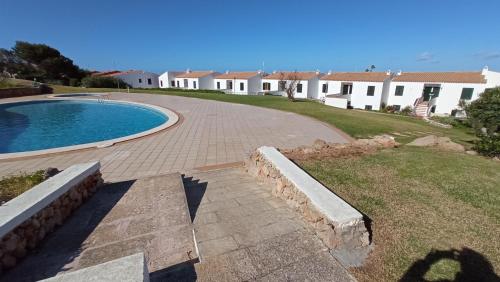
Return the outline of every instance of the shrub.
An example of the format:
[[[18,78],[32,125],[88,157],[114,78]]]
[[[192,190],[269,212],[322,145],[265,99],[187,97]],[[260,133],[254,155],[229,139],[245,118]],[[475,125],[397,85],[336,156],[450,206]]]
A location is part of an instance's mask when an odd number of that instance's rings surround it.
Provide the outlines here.
[[[494,88],[486,91],[480,95],[480,98],[474,101],[465,107],[466,112],[472,126],[475,130],[476,134],[480,139],[476,144],[475,149],[484,155],[491,156],[500,156],[500,88]]]
[[[397,110],[396,109],[394,106],[390,105],[389,105],[385,107],[385,112],[392,113],[393,113]]]
[[[131,86],[127,84],[122,80],[118,78],[112,77],[95,77],[89,76],[82,79],[81,84],[83,87],[90,88],[126,88]]]
[[[407,106],[401,110],[400,113],[403,115],[409,116],[410,115],[413,113],[413,110],[411,106]]]

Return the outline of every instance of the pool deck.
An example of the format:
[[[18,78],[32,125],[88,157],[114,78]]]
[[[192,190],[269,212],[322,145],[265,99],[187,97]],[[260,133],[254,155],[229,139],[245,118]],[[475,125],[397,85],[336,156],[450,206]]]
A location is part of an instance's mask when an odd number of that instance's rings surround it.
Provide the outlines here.
[[[50,167],[64,169],[74,164],[92,161],[101,161],[103,176],[106,181],[115,181],[175,172],[189,169],[220,165],[230,163],[242,162],[249,153],[263,145],[288,148],[311,144],[316,138],[331,142],[349,142],[343,133],[323,123],[304,116],[291,113],[245,105],[165,95],[113,93],[109,95],[109,99],[144,103],[167,108],[176,112],[182,120],[174,126],[152,135],[121,143],[105,148],[94,148],[85,150],[11,160],[0,160],[0,177],[21,172],[29,172]],[[32,99],[45,99],[44,95],[27,97],[3,99],[3,101],[22,101]]]

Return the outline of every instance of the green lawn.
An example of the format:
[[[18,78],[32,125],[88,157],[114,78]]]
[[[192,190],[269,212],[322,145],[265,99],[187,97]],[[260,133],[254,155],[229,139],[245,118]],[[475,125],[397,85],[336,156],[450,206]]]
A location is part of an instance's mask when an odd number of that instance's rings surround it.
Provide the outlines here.
[[[468,248],[484,256],[495,268],[498,274],[500,270],[500,183],[500,162],[480,157],[457,153],[443,152],[431,149],[402,146],[404,147],[381,151],[376,154],[357,158],[314,161],[299,161],[299,165],[336,193],[364,213],[372,220],[374,251],[365,267],[354,271],[355,276],[361,281],[394,281],[400,279],[414,262],[424,258],[434,250],[447,251],[454,249]],[[455,273],[460,269],[458,261],[443,259],[431,267],[425,278],[433,280],[442,279],[453,280]],[[474,281],[482,281],[479,275],[486,272],[481,269],[482,265],[477,265],[477,275]],[[474,257],[463,256],[474,266]]]
[[[134,89],[133,92],[138,93],[147,93],[188,97],[205,99],[258,106],[292,112],[311,117],[335,126],[355,138],[366,137],[383,133],[430,132],[440,135],[447,135],[456,141],[468,145],[474,138],[471,130],[460,128],[445,129],[432,126],[421,120],[411,117],[358,110],[348,110],[335,108],[310,100],[299,100],[295,102],[290,102],[285,97],[267,96],[259,96],[233,95],[212,93],[194,92],[177,92],[174,90],[150,90]],[[117,92],[117,89],[87,89],[59,86],[52,86],[55,93],[86,92]],[[416,138],[411,136],[409,137],[398,137],[398,142],[406,142]]]
[[[488,273],[488,260],[498,273],[500,269],[500,193],[500,163],[486,158],[458,153],[444,152],[426,148],[403,147],[385,150],[372,155],[347,159],[343,158],[301,161],[299,165],[370,218],[372,222],[374,250],[364,268],[352,270],[356,277],[363,281],[393,281],[402,278],[407,270],[416,262],[431,258],[444,253],[452,253],[467,267],[474,269],[474,275]],[[412,136],[396,138],[404,143],[422,135],[431,133],[450,137],[455,141],[469,146],[474,137],[470,129],[464,128],[445,129],[432,126],[415,118],[365,111],[338,109],[312,101],[290,102],[283,97],[260,96],[244,96],[195,92],[182,92],[159,90],[134,90],[138,93],[148,93],[198,98],[251,105],[298,113],[328,123],[355,137],[366,137],[378,134],[396,132]],[[459,262],[447,258],[432,264],[424,279],[452,279],[461,266]],[[82,92],[114,92],[114,89],[86,89],[54,86],[55,93]],[[484,258],[484,262],[477,262],[477,258]],[[466,252],[464,248],[474,250]],[[470,256],[471,252],[479,255]]]
[[[5,177],[0,179],[0,202],[6,202],[14,198],[35,186],[43,181],[44,181],[44,172],[45,171],[41,170],[30,174],[24,174]]]

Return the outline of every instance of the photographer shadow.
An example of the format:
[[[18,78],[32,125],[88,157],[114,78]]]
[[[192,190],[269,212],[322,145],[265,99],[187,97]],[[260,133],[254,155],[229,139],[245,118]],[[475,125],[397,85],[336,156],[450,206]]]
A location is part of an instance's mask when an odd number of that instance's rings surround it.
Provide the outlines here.
[[[460,271],[456,273],[454,280],[436,280],[438,281],[487,281],[500,282],[500,277],[495,274],[493,267],[489,261],[481,254],[469,248],[464,248],[461,250],[452,249],[448,250],[433,250],[424,258],[414,262],[399,281],[401,282],[418,281],[429,281],[424,278],[427,272],[431,269],[432,265],[443,259],[449,259],[459,262],[460,266]]]

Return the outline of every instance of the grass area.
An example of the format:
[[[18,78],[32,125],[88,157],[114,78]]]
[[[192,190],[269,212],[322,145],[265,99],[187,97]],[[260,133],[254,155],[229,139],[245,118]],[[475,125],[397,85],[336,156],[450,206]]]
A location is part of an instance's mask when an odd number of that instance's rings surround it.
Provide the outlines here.
[[[9,201],[40,183],[44,181],[44,171],[40,170],[30,174],[25,174],[5,177],[0,180],[0,203]]]
[[[169,90],[161,90],[133,89],[133,93],[146,93],[168,95],[206,99],[227,102],[251,105],[297,113],[303,115],[308,116],[335,126],[350,135],[356,138],[366,137],[379,134],[396,132],[400,133],[411,132],[418,132],[425,133],[429,132],[440,135],[445,135],[462,144],[469,145],[474,138],[472,130],[463,127],[459,128],[445,129],[432,126],[421,120],[412,117],[358,110],[348,110],[335,108],[310,100],[299,100],[296,102],[290,102],[285,97],[267,96],[231,95],[214,93],[192,92]],[[54,93],[97,92],[117,92],[117,89],[87,89],[53,85]],[[405,143],[415,138],[413,135],[408,137],[398,137],[397,141]]]
[[[365,214],[372,220],[373,238],[375,249],[366,266],[353,271],[360,281],[394,281],[402,278],[413,263],[419,262],[415,266],[425,269],[425,262],[429,263],[430,270],[425,274],[425,279],[435,280],[444,279],[454,280],[456,272],[460,269],[460,263],[456,260],[447,258],[434,262],[432,257],[448,256],[451,252],[460,262],[474,266],[475,272],[473,277],[475,281],[486,281],[490,279],[481,279],[480,275],[487,273],[487,264],[483,258],[494,266],[497,272],[500,271],[500,241],[498,237],[500,233],[500,166],[497,161],[469,155],[439,151],[427,148],[404,147],[380,151],[373,155],[357,158],[314,161],[299,161],[300,165],[312,175]],[[453,252],[465,248],[472,251]],[[410,281],[421,281],[416,277],[411,277]]]
[[[0,79],[0,89],[11,88],[27,87],[31,87],[32,86],[32,82],[31,81],[16,79],[6,78],[8,79]]]

